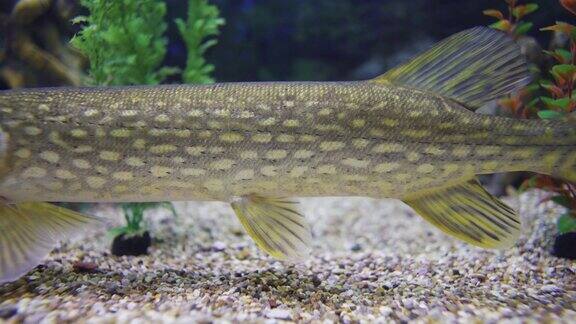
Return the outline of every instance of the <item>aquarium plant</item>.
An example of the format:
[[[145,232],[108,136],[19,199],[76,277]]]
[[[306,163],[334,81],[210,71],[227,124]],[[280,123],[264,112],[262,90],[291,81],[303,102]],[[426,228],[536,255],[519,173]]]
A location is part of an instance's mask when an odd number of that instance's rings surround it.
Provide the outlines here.
[[[516,39],[521,36],[529,32],[533,26],[533,22],[523,21],[526,16],[536,11],[539,7],[537,3],[519,4],[517,0],[506,0],[508,7],[508,14],[506,15],[499,10],[493,9],[485,10],[483,13],[488,16],[495,17],[498,21],[490,25],[490,27],[504,31],[508,33]]]
[[[116,227],[110,230],[109,234],[115,238],[112,244],[112,254],[117,255],[141,255],[147,253],[147,249],[151,244],[151,238],[149,233],[143,225],[144,216],[144,212],[148,209],[160,207],[164,207],[172,211],[173,215],[176,216],[176,212],[172,204],[168,202],[154,203],[156,202],[150,202],[146,203],[125,203],[121,204],[126,222],[126,226]]]
[[[122,85],[157,84],[163,81],[167,76],[180,72],[179,68],[161,66],[166,52],[167,39],[164,35],[168,25],[165,21],[166,5],[162,0],[123,0],[115,1],[93,0],[82,0],[81,4],[88,9],[90,15],[77,17],[74,21],[83,24],[83,28],[72,40],[72,44],[82,52],[90,60],[89,78],[86,83],[96,85]],[[207,49],[216,44],[216,39],[206,39],[218,35],[218,28],[225,23],[220,17],[218,9],[206,0],[190,0],[187,21],[177,19],[176,24],[186,44],[188,55],[187,65],[182,74],[183,81],[190,83],[209,83],[213,81],[210,75],[214,67],[207,63],[203,56]],[[169,208],[175,216],[175,211],[171,203],[121,203],[127,225],[112,229],[109,233],[115,237],[111,251],[117,255],[129,254],[134,255],[145,253],[151,239],[144,224],[144,214],[146,210],[158,207]],[[140,238],[142,244],[138,244]]]
[[[74,22],[83,24],[83,28],[72,40],[72,44],[77,48],[89,59],[90,65],[87,83],[97,85],[118,85],[159,84],[168,74],[175,73],[174,68],[161,67],[166,51],[167,40],[164,34],[168,26],[164,20],[166,12],[166,4],[160,0],[120,0],[116,1],[96,0],[81,0],[81,4],[88,9],[89,15],[75,18]]]
[[[188,17],[186,21],[179,18],[175,20],[178,29],[186,45],[187,51],[187,58],[186,67],[182,74],[182,80],[186,83],[198,83],[203,84],[215,82],[210,75],[214,68],[213,64],[208,64],[204,57],[206,50],[215,45],[218,41],[213,37],[219,34],[219,28],[226,22],[221,17],[217,7],[208,3],[208,0],[189,0],[188,5]]]
[[[551,31],[562,34],[567,38],[566,48],[555,48],[543,52],[555,63],[544,73],[540,72],[541,77],[519,94],[504,99],[499,102],[500,106],[512,112],[519,117],[528,118],[554,119],[559,118],[574,118],[576,106],[576,26],[565,22],[557,22],[556,24],[540,29],[544,31]],[[566,208],[567,212],[560,216],[557,222],[558,235],[555,247],[555,253],[560,256],[568,256],[575,257],[576,249],[574,242],[576,234],[576,185],[563,180],[544,175],[536,175],[526,180],[521,187],[522,189],[537,188],[549,191],[551,195],[545,201],[550,200]],[[517,38],[527,33],[532,28],[533,24],[522,19],[539,8],[536,3],[521,4],[516,0],[505,0],[508,6],[508,15],[494,9],[483,11],[486,15],[496,18],[497,22],[493,23],[491,27],[504,31]],[[560,0],[560,4],[575,16],[576,14],[576,0]],[[563,245],[564,239],[571,244]]]

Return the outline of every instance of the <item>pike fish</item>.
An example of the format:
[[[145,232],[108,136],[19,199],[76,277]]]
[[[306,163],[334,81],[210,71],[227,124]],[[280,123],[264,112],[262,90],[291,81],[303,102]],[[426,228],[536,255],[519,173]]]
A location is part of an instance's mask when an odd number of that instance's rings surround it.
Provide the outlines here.
[[[210,200],[229,202],[243,226],[261,249],[276,258],[292,260],[304,257],[310,250],[311,231],[294,198],[309,196],[354,196],[399,198],[437,228],[459,239],[483,248],[506,248],[514,244],[521,230],[517,213],[478,184],[477,175],[513,171],[531,171],[576,181],[576,131],[570,121],[523,120],[479,114],[474,110],[495,99],[521,89],[530,79],[527,64],[515,42],[500,32],[478,26],[449,37],[421,55],[373,80],[349,82],[288,82],[37,89],[0,91],[0,282],[12,281],[39,264],[57,243],[100,219],[57,207],[49,202],[124,202]]]

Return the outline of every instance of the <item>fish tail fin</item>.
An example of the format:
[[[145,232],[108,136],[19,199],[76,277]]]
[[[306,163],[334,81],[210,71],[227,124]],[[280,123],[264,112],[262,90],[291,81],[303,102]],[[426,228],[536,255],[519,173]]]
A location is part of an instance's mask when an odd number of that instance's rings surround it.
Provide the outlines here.
[[[23,203],[11,204],[4,203],[0,205],[0,284],[15,280],[38,265],[51,251],[60,240],[68,239],[81,232],[88,225],[103,223],[100,218],[84,215],[65,208],[59,207],[49,203],[27,202]]]
[[[456,34],[440,42],[424,53],[376,78],[370,82],[391,84],[419,89],[450,98],[471,110],[475,110],[494,99],[519,90],[530,82],[530,75],[527,63],[519,47],[512,38],[501,32],[487,27],[475,27]]]

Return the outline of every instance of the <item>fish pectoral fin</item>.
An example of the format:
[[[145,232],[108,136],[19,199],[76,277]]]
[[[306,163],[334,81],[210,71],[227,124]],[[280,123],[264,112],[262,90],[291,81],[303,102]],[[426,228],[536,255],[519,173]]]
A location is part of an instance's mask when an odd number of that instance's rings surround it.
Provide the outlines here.
[[[475,27],[456,34],[442,41],[427,51],[405,64],[395,68],[371,81],[378,83],[386,83],[423,90],[453,99],[471,110],[475,110],[494,99],[519,90],[530,82],[530,75],[526,61],[519,46],[508,36],[504,33],[487,27]]]
[[[275,258],[282,260],[296,261],[304,258],[310,253],[311,237],[311,232],[308,224],[304,216],[298,210],[298,202],[286,198],[274,197],[265,197],[257,195],[247,195],[239,198],[231,203],[233,209],[246,231],[260,248]]]
[[[407,196],[403,200],[425,219],[446,233],[473,245],[484,248],[500,249],[510,247],[515,243],[520,233],[520,223],[518,215],[508,206],[485,190],[475,178],[467,182],[437,190],[432,190],[428,192]]]
[[[85,215],[48,203],[29,202],[14,204],[0,204],[0,283],[16,280],[39,264],[51,251],[60,240],[68,239],[77,234],[81,233],[84,228],[89,225],[103,223],[100,218]]]

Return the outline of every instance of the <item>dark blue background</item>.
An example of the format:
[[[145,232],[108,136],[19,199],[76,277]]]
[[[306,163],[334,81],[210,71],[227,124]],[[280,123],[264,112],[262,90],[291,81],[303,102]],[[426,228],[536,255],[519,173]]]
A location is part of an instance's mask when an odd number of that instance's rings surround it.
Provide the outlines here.
[[[216,66],[215,77],[219,81],[292,80],[337,80],[360,79],[374,76],[404,60],[444,37],[473,26],[491,24],[495,19],[482,15],[483,10],[493,8],[505,11],[506,5],[503,0],[212,0],[220,9],[226,23],[219,38],[219,44],[208,53],[207,59]],[[521,1],[521,3],[536,2],[541,8],[527,18],[536,25],[531,33],[545,45],[551,33],[538,31],[543,27],[551,25],[557,20],[567,21],[573,19],[560,5],[557,0],[542,0],[538,1]],[[166,63],[170,65],[182,65],[185,60],[185,47],[178,38],[175,28],[171,25],[169,33],[171,41]],[[185,13],[187,1],[169,0],[168,4],[170,20]]]

